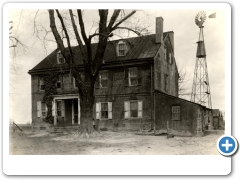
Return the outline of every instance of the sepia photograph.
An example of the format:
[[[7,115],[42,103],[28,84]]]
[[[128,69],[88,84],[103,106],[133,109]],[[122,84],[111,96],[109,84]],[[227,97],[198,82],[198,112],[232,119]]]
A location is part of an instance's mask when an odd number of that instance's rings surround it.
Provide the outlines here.
[[[104,8],[77,6],[70,8],[48,6],[43,4],[45,8],[16,8],[12,7],[8,9],[9,62],[9,155],[76,155],[121,155],[158,155],[208,155],[221,156],[216,147],[216,142],[225,132],[225,121],[232,121],[225,116],[226,73],[227,55],[226,39],[230,38],[227,33],[227,21],[231,21],[226,15],[229,11],[228,6],[203,5],[192,8],[182,6],[173,8],[169,5],[163,8],[130,8],[125,5],[126,8]]]

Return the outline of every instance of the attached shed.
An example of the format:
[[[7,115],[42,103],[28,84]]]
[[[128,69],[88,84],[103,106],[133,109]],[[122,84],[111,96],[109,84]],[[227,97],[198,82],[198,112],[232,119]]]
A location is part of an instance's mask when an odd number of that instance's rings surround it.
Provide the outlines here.
[[[207,108],[196,103],[191,102],[180,98],[163,93],[159,91],[155,91],[154,96],[154,100],[155,110],[154,114],[155,120],[155,134],[165,133],[169,132],[175,135],[182,136],[187,136],[202,135],[205,128],[206,119],[211,119],[212,115]]]

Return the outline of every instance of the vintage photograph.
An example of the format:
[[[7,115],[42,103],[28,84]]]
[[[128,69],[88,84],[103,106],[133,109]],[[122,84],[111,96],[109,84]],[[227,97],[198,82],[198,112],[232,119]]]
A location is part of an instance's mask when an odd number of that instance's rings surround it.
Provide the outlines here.
[[[9,16],[9,119],[9,155],[16,155],[220,155],[215,144],[225,130],[225,76],[225,63],[231,59],[226,59],[226,25],[225,10],[220,8],[192,9],[131,9],[76,9],[49,9],[44,9],[9,9]]]

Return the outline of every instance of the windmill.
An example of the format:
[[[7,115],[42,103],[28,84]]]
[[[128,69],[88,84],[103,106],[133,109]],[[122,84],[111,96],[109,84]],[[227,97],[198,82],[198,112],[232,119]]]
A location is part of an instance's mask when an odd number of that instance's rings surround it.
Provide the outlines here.
[[[206,13],[203,11],[201,11],[196,15],[195,20],[196,25],[200,28],[199,36],[197,44],[196,62],[195,66],[193,82],[192,89],[191,97],[191,101],[202,105],[207,107],[208,108],[212,109],[211,97],[209,80],[208,76],[207,63],[205,45],[204,41],[203,28],[204,28],[203,23],[205,22],[206,18]]]

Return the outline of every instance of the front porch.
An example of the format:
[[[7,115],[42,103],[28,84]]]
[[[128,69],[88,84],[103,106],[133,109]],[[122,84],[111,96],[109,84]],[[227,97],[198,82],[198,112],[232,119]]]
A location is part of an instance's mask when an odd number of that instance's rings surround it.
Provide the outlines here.
[[[79,96],[75,95],[57,95],[53,97],[53,99],[52,114],[54,118],[54,126],[63,126],[80,125],[80,101]]]

